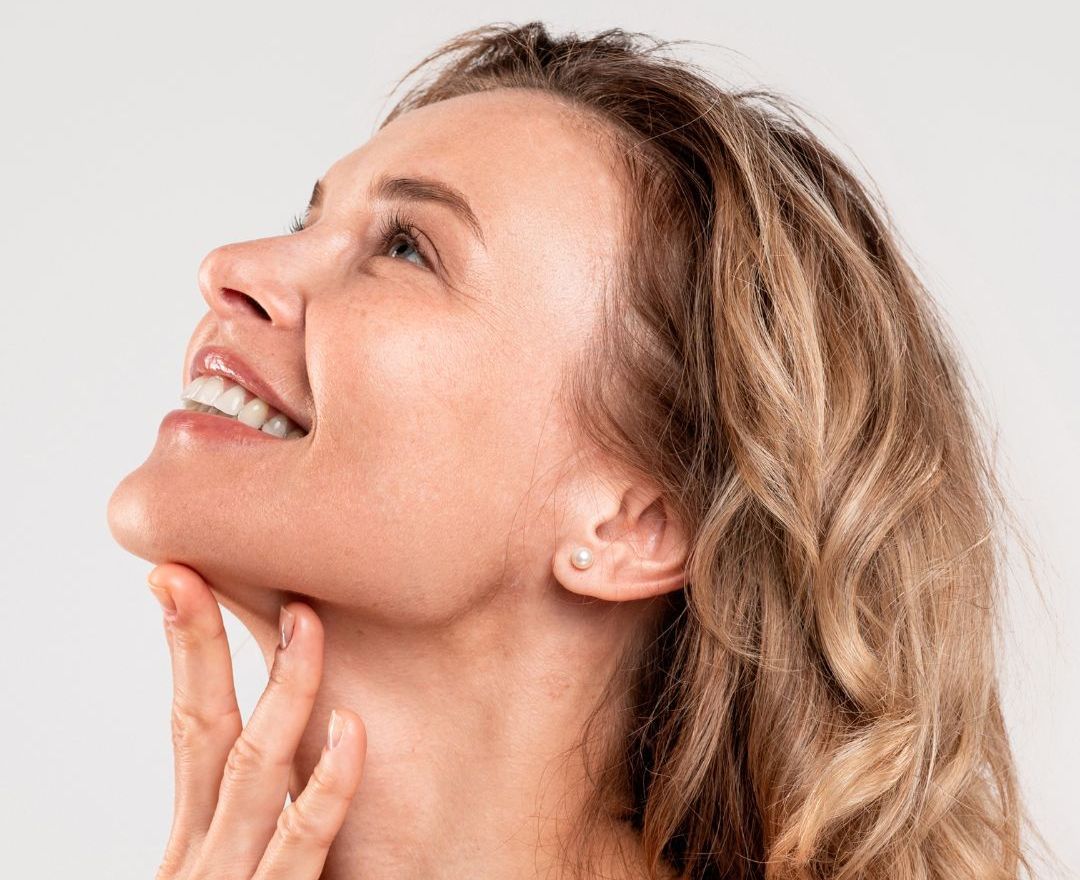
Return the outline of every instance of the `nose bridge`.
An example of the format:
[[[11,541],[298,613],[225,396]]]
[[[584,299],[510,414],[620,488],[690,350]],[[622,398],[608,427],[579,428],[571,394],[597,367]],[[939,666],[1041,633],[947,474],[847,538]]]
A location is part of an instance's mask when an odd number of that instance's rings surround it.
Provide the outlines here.
[[[289,259],[280,237],[231,243],[216,247],[204,256],[198,268],[198,286],[209,307],[223,319],[237,319],[244,315],[257,317],[281,328],[302,326],[304,314],[303,285],[298,273],[302,270],[302,261]]]

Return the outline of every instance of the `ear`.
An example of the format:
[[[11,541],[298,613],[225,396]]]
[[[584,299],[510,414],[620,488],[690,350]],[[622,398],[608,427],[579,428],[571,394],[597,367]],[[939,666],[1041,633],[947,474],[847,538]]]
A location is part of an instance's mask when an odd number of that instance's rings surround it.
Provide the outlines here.
[[[563,587],[575,593],[611,601],[627,601],[653,597],[679,589],[685,585],[685,566],[689,545],[683,526],[672,516],[659,492],[637,482],[583,477],[566,497],[558,522],[556,551],[553,560],[553,575]],[[572,555],[583,546],[592,552],[592,564],[581,570],[572,563]]]

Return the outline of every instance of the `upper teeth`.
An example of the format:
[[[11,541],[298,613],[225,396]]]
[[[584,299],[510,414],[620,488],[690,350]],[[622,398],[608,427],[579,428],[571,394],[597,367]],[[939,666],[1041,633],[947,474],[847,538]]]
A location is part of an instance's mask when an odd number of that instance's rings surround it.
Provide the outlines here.
[[[273,409],[269,405],[242,386],[219,375],[207,374],[196,378],[182,391],[181,398],[185,409],[194,409],[235,418],[245,424],[277,437],[290,438],[305,436],[305,431],[283,414]]]

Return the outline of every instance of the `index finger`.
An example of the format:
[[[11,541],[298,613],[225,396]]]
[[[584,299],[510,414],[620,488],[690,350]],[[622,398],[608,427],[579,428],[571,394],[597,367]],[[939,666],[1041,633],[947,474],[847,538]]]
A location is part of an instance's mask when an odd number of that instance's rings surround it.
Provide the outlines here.
[[[173,681],[172,727],[175,767],[174,817],[170,845],[184,846],[205,835],[212,821],[224,768],[229,751],[242,730],[243,722],[236,698],[230,649],[219,606],[208,585],[193,569],[177,563],[166,563],[155,567],[147,577],[155,596],[164,593],[176,609],[174,614],[166,613],[166,626],[172,663]]]

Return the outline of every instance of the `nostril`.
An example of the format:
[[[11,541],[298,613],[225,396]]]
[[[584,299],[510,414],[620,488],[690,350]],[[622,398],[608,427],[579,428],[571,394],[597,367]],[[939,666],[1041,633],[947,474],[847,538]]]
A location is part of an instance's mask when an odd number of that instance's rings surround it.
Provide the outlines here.
[[[227,288],[222,288],[221,293],[223,298],[229,303],[236,302],[243,308],[247,308],[253,311],[258,316],[267,320],[271,320],[270,316],[262,306],[252,297],[242,292]]]

